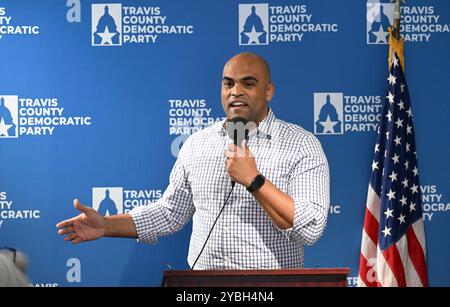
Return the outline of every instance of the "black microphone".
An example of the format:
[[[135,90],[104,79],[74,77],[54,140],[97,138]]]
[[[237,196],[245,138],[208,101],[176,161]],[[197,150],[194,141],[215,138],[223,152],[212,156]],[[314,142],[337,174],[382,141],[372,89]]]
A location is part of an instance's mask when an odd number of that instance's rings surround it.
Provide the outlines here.
[[[243,140],[247,140],[248,139],[248,135],[249,131],[247,126],[248,120],[242,117],[235,117],[228,120],[226,126],[227,133],[229,137],[229,138],[233,140],[234,144],[240,147]]]
[[[243,140],[248,140],[249,128],[247,124],[248,124],[248,120],[242,117],[236,117],[232,118],[227,121],[226,128],[227,134],[232,141],[233,139],[233,143],[240,148]],[[231,181],[232,187],[234,187],[235,183],[233,180]]]

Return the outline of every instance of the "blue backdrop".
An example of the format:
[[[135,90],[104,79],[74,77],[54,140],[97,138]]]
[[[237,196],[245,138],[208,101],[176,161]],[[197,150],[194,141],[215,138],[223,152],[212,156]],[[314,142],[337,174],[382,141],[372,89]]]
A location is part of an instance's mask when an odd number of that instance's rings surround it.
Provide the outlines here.
[[[55,224],[77,214],[72,205],[73,197],[96,209],[106,211],[104,199],[107,188],[114,203],[106,214],[127,212],[136,205],[147,205],[159,198],[167,185],[168,177],[180,145],[189,134],[224,117],[220,99],[220,83],[223,64],[234,54],[244,51],[258,52],[270,62],[276,90],[271,106],[277,117],[300,125],[318,135],[328,159],[331,175],[331,205],[327,228],[321,240],[305,250],[305,267],[351,267],[348,285],[356,285],[363,218],[378,119],[387,86],[387,26],[392,20],[393,3],[374,0],[359,1],[289,0],[260,2],[216,0],[126,1],[2,0],[0,4],[0,193],[0,245],[18,248],[29,256],[28,275],[35,286],[97,286],[159,285],[164,269],[187,269],[187,253],[191,224],[172,236],[161,239],[157,245],[144,245],[131,240],[109,238],[74,246],[63,241],[56,231]],[[450,2],[445,0],[409,0],[402,8],[402,32],[405,37],[406,74],[412,102],[426,232],[429,279],[432,286],[450,285],[450,247],[446,240],[450,235],[449,129],[450,103],[447,92],[450,82],[450,30]],[[327,130],[317,123],[328,94],[338,116],[327,114],[337,124]]]

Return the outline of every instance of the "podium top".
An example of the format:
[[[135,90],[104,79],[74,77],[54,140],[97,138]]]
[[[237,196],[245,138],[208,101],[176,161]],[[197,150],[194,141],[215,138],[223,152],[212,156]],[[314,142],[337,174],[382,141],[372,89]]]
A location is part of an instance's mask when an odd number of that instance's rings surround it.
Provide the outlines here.
[[[295,287],[302,286],[345,286],[347,277],[350,271],[350,268],[305,268],[303,269],[276,269],[254,270],[170,270],[164,271],[164,276],[162,286],[171,287],[171,286],[186,287],[195,286],[200,287],[233,286],[259,286],[263,287],[274,286],[291,286]]]
[[[351,270],[348,268],[303,268],[301,269],[273,269],[251,270],[168,270],[164,271],[164,276],[168,277],[195,276],[247,276],[254,275],[258,276],[275,275],[343,275],[347,276]]]

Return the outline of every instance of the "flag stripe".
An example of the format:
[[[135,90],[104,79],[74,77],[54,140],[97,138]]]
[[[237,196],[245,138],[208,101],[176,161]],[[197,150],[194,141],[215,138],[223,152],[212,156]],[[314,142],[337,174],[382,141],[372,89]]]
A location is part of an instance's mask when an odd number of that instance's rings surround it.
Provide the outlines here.
[[[385,260],[385,258],[378,246],[377,248],[377,255],[376,268],[378,279],[380,285],[378,286],[397,286],[397,281],[390,267]]]
[[[368,279],[372,274],[376,274],[376,271],[374,267],[369,264],[367,260],[361,252],[360,257],[360,267],[358,279],[358,286],[376,287],[377,286],[376,277],[372,282]]]
[[[377,254],[377,248],[376,244],[377,240],[372,240],[367,234],[364,229],[362,237],[361,254],[367,259],[376,258]]]
[[[391,269],[399,287],[406,287],[406,280],[405,273],[402,261],[398,251],[397,246],[394,244],[388,248],[384,251],[383,250],[383,255],[385,258],[387,263]]]
[[[376,192],[374,191],[373,187],[369,184],[367,196],[366,206],[367,208],[375,218],[377,222],[377,224],[379,223],[380,211],[380,199]]]
[[[406,286],[411,287],[415,287],[422,286],[420,279],[416,270],[412,262],[408,252],[409,242],[408,238],[406,236],[402,236],[402,237],[396,244],[397,249],[399,253],[405,271],[406,281]]]
[[[423,218],[419,219],[419,220],[412,224],[413,229],[417,239],[425,256],[426,256],[426,249],[425,238],[424,225]]]
[[[415,234],[414,230],[410,227],[408,230],[406,235],[408,240],[408,250],[411,260],[423,286],[428,287],[428,281],[426,267],[426,260],[424,252]]]
[[[365,231],[367,235],[374,244],[377,244],[378,238],[378,232],[379,224],[369,210],[366,210],[365,219],[364,231]]]
[[[375,287],[377,286],[376,279],[377,281],[376,274],[376,262],[377,248],[373,240],[368,236],[363,229],[362,244],[360,256],[360,268],[358,284],[362,286],[362,285],[366,286]]]

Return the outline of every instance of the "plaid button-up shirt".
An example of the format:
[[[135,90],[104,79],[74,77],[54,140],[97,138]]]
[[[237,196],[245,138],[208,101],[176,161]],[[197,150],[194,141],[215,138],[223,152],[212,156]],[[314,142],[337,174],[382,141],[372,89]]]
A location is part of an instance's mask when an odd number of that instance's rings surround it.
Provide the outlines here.
[[[295,203],[294,223],[292,228],[280,230],[271,220],[262,207],[248,191],[240,183],[236,185],[221,215],[195,268],[200,269],[258,269],[299,268],[303,267],[304,255],[303,245],[312,245],[322,234],[326,224],[329,206],[329,175],[328,164],[320,143],[314,135],[299,126],[276,119],[273,113],[270,109],[268,115],[250,135],[247,146],[255,157],[258,170],[279,189],[292,197]],[[136,226],[139,240],[144,242],[155,243],[158,237],[173,233],[180,229],[192,218],[193,224],[188,257],[188,264],[192,266],[200,251],[223,204],[231,189],[231,181],[226,171],[224,152],[231,141],[224,130],[224,121],[212,125],[190,136],[182,147],[171,173],[169,185],[161,198],[153,204],[134,208],[130,214]]]

